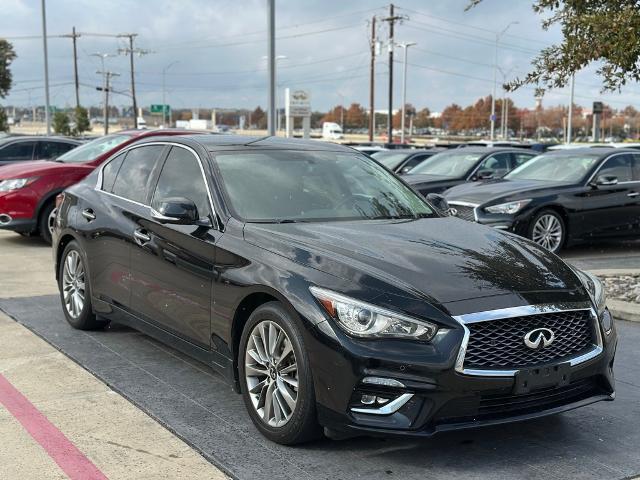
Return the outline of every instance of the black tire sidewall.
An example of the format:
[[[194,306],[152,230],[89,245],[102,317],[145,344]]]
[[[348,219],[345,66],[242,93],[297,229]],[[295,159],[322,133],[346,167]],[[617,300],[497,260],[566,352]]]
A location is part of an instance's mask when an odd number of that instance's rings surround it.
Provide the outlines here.
[[[277,302],[270,302],[258,308],[252,313],[244,327],[240,342],[238,356],[238,363],[239,381],[244,402],[247,410],[253,422],[263,435],[273,441],[283,444],[295,444],[310,440],[317,437],[317,427],[315,397],[309,359],[304,347],[303,339],[299,328],[281,304]],[[244,359],[250,333],[257,324],[266,320],[276,323],[285,330],[292,344],[298,367],[298,380],[299,384],[297,403],[291,419],[283,427],[272,427],[264,422],[255,409],[248,393],[245,376]]]
[[[40,235],[45,242],[52,245],[52,236],[49,230],[48,225],[48,218],[53,210],[55,210],[55,203],[50,202],[45,205],[41,211],[39,219],[39,223],[38,228]]]
[[[86,258],[83,252],[75,241],[71,241],[65,248],[61,257],[58,275],[58,286],[62,309],[66,320],[73,327],[77,329],[93,329],[103,325],[106,323],[97,321],[92,311],[91,298],[91,288],[90,284]],[[77,319],[72,318],[66,309],[63,292],[63,277],[64,267],[68,253],[73,250],[78,252],[83,263],[83,267],[85,272],[85,299],[82,311]]]
[[[560,223],[562,230],[562,236],[560,244],[558,248],[554,251],[548,250],[555,254],[561,251],[565,244],[566,243],[567,229],[566,223],[560,214],[554,210],[550,209],[543,209],[536,213],[533,217],[529,225],[527,237],[533,242],[533,230],[535,225],[540,218],[545,215],[553,215]],[[536,243],[539,247],[544,248],[543,246]]]

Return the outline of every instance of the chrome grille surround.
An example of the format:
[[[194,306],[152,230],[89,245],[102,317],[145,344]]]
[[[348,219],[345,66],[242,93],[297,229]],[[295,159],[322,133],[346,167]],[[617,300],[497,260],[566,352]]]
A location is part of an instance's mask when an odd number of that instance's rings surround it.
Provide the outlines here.
[[[585,352],[569,358],[564,358],[563,361],[568,361],[571,366],[578,365],[598,356],[602,353],[603,349],[602,337],[596,312],[591,304],[587,302],[580,303],[554,304],[533,305],[493,310],[454,316],[453,318],[460,323],[464,330],[464,337],[456,360],[455,369],[460,374],[475,376],[510,377],[515,376],[519,369],[498,368],[494,369],[469,369],[464,366],[467,348],[470,340],[471,332],[468,325],[474,323],[544,314],[583,311],[589,311],[594,332],[592,348]]]

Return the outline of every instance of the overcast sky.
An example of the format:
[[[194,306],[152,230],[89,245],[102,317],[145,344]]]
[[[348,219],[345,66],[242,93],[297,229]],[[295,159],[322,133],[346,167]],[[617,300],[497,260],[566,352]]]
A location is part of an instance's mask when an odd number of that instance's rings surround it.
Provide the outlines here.
[[[136,59],[138,104],[146,106],[162,101],[162,70],[170,65],[166,75],[167,102],[174,107],[265,107],[267,98],[266,45],[266,0],[46,0],[49,35],[69,34],[74,25],[79,32],[110,34],[137,32],[136,46],[151,52]],[[396,12],[408,18],[396,27],[396,40],[417,42],[409,49],[408,102],[437,112],[453,101],[464,106],[492,90],[495,32],[516,20],[502,40],[498,63],[508,77],[525,73],[536,51],[560,39],[559,30],[542,31],[539,18],[531,9],[532,0],[486,0],[469,12],[463,11],[469,0],[400,0]],[[341,102],[368,104],[370,18],[375,15],[383,19],[388,13],[388,6],[365,0],[277,0],[277,54],[287,56],[279,61],[278,82],[281,92],[284,87],[309,89],[314,110],[324,110]],[[40,0],[1,0],[0,35],[12,40],[18,56],[13,65],[14,89],[2,103],[24,105],[44,102],[42,40],[15,38],[41,34]],[[102,97],[94,88],[101,83],[100,60],[91,53],[115,54],[126,44],[124,39],[84,36],[78,39],[81,104],[98,105]],[[52,104],[60,107],[74,104],[72,46],[70,38],[49,39],[49,62]],[[601,96],[593,68],[576,76],[576,102],[585,106],[600,98],[617,108],[640,103],[640,87],[631,85],[620,94]],[[386,48],[376,62],[376,108],[386,108],[388,81]],[[115,79],[115,90],[129,91],[129,60],[121,55],[106,59],[106,68],[121,75]],[[534,106],[533,88],[524,88],[512,95],[517,106]],[[544,99],[545,106],[568,103],[568,89],[549,92]],[[402,66],[395,64],[395,106],[401,105]],[[379,21],[378,37],[387,40],[387,25]],[[117,105],[129,105],[128,97],[118,94],[113,101]],[[403,59],[398,48],[396,58]]]

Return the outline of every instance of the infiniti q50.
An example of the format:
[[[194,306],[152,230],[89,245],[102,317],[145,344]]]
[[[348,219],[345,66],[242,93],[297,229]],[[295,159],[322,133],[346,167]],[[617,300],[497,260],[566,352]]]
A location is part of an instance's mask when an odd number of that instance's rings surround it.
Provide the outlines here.
[[[556,413],[614,397],[613,361],[618,337],[598,279],[573,268],[530,240],[446,215],[374,160],[337,144],[222,135],[161,137],[132,144],[59,197],[54,230],[54,255],[63,311],[71,326],[81,329],[103,328],[112,321],[128,324],[217,369],[242,397],[254,425],[269,439],[288,445],[310,440],[323,432],[332,437],[355,435],[431,435],[441,431],[521,420]]]

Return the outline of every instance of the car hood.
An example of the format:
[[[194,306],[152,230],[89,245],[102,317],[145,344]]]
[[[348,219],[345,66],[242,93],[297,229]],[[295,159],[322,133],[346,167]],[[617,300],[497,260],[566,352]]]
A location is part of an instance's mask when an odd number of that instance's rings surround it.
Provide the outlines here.
[[[527,293],[580,291],[582,296],[584,291],[575,273],[559,258],[534,244],[490,228],[474,224],[452,217],[443,217],[415,220],[405,220],[280,224],[247,224],[244,230],[245,240],[303,265],[358,284],[392,294],[425,298],[435,305],[481,297],[515,294],[526,300]]]
[[[481,182],[471,182],[456,186],[447,191],[445,195],[448,201],[463,201],[480,205],[504,197],[509,201],[530,197],[532,193],[539,195],[548,190],[556,190],[560,187],[566,186],[568,189],[572,184],[543,182],[530,180],[513,180],[497,179]]]
[[[64,174],[88,169],[88,165],[81,163],[66,163],[43,160],[37,160],[35,161],[18,162],[0,167],[0,180],[16,178],[21,178],[38,177],[51,174]]]

